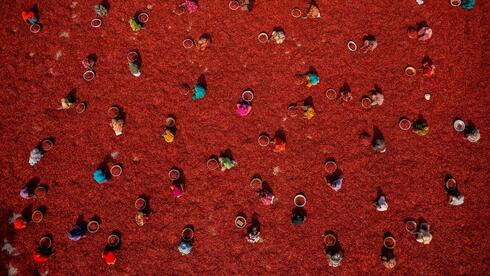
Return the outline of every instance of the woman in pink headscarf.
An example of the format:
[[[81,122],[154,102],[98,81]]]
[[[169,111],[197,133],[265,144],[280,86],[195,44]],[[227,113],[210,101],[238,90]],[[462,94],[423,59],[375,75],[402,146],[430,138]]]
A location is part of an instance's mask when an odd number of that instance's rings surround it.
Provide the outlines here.
[[[196,2],[193,0],[185,0],[185,6],[189,13],[193,13],[197,11],[198,9],[198,7],[197,2]]]
[[[421,41],[425,41],[429,40],[432,36],[432,29],[430,27],[426,26],[421,28],[420,28],[418,32],[418,40]]]

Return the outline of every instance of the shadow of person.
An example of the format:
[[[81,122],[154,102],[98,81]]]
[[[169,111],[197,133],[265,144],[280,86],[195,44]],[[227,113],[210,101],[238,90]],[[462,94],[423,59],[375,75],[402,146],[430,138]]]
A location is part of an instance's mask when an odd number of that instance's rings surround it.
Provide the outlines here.
[[[274,138],[278,138],[284,142],[285,144],[286,142],[286,134],[283,128],[281,128],[275,132],[274,137]]]
[[[433,62],[429,56],[427,55],[425,55],[422,60],[422,64],[429,63],[427,64],[432,65],[433,63]]]
[[[305,73],[305,75],[309,73],[312,73],[318,76],[318,72],[313,66],[309,66],[308,70],[309,71]]]
[[[304,106],[309,106],[314,107],[313,99],[312,96],[308,96],[304,101]]]
[[[35,188],[39,185],[40,181],[40,178],[38,177],[33,177],[27,182],[25,186],[28,190],[30,192],[34,193]]]
[[[65,98],[69,101],[67,102],[73,103],[77,102],[78,98],[77,100],[77,96],[76,94],[78,90],[78,88],[74,88],[70,90],[68,94],[67,94]]]
[[[376,40],[376,37],[372,34],[367,34],[369,35],[365,35],[363,38],[363,41],[369,40],[367,41],[372,41]]]
[[[111,6],[108,0],[102,0],[100,4],[105,7],[108,11],[110,10]]]
[[[28,222],[32,221],[33,205],[33,203],[30,204],[24,208],[21,212],[22,217]]]
[[[351,89],[348,83],[346,82],[344,82],[342,86],[339,89],[339,93],[343,94],[344,93],[351,92]]]
[[[203,87],[203,88],[207,90],[207,83],[206,78],[204,74],[201,74],[198,79],[197,81],[197,85],[198,84]]]

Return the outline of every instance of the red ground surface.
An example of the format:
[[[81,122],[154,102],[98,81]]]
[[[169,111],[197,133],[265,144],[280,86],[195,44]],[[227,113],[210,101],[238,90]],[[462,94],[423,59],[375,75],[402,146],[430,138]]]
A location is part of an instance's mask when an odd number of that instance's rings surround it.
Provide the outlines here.
[[[35,267],[30,255],[42,233],[53,233],[55,253],[46,264],[53,275],[84,274],[259,274],[388,274],[379,259],[384,231],[391,231],[397,239],[395,274],[477,275],[489,270],[489,196],[488,49],[488,3],[479,0],[473,12],[451,7],[446,1],[429,1],[420,7],[413,1],[318,1],[323,17],[317,20],[294,19],[288,12],[303,1],[259,1],[251,13],[228,10],[227,1],[200,1],[200,10],[193,15],[171,16],[175,2],[114,1],[102,29],[90,28],[95,1],[82,1],[72,10],[69,1],[41,1],[39,5],[44,30],[34,36],[20,19],[20,12],[36,2],[32,1],[1,1],[1,68],[0,119],[3,234],[9,211],[18,212],[31,203],[17,196],[21,187],[32,177],[38,177],[51,188],[46,198],[31,202],[49,208],[44,221],[8,238],[25,253],[13,260],[25,273]],[[232,222],[237,212],[258,213],[265,243],[248,245]],[[104,156],[116,151],[125,167],[123,176],[103,185],[94,184],[91,174]],[[102,217],[100,232],[76,243],[69,240],[66,234],[79,215]],[[346,255],[340,268],[329,268],[322,246],[323,231],[335,230]],[[434,239],[430,245],[420,245],[405,231],[403,222],[406,217],[425,218],[431,225]],[[279,200],[275,206],[263,207],[247,182],[256,172],[269,182]],[[344,187],[335,194],[323,181],[323,161],[328,157],[335,157],[344,173]],[[262,131],[273,133],[281,127],[287,132],[287,152],[279,154],[258,146],[256,138]],[[100,256],[108,234],[116,228],[122,232],[123,245],[114,268],[104,264]],[[376,125],[386,138],[388,152],[378,155],[358,144],[358,133],[371,130]],[[317,113],[313,120],[285,119],[288,104],[302,99],[312,95]],[[230,148],[239,167],[227,172],[206,170],[207,156]],[[474,122],[483,135],[479,144],[470,144],[452,129],[452,120],[457,116]],[[430,124],[430,134],[424,138],[398,129],[397,122],[402,115],[414,118],[421,114]],[[174,201],[168,187],[167,170],[175,165],[184,169],[187,186],[185,197]],[[447,205],[442,179],[450,172],[458,181],[467,202],[458,208]],[[178,85],[183,82],[193,83],[204,73],[208,84],[206,99],[196,102],[178,93]],[[403,68],[408,64],[419,65],[425,53],[431,57],[437,67],[434,78],[404,77]],[[134,200],[141,193],[149,194],[154,212],[145,226],[139,228],[134,222]],[[299,191],[308,196],[306,224],[296,229],[290,222],[292,198]],[[88,101],[90,108],[83,114],[56,110],[60,99],[75,87],[79,98]],[[128,120],[122,136],[114,137],[106,111],[113,103],[124,107]],[[28,166],[29,151],[46,136],[55,136],[57,145],[34,167]],[[376,34],[380,46],[370,54],[348,52],[344,43],[351,38],[360,43],[363,35]],[[406,27],[425,20],[434,29],[434,36],[427,44],[407,39]],[[346,81],[353,91],[354,102],[342,105],[325,99],[324,90],[330,87],[338,88]],[[233,110],[243,88],[252,87],[256,95],[250,116],[239,118]],[[197,232],[192,254],[181,257],[176,247],[185,224],[193,224]],[[147,4],[154,4],[146,30],[134,34],[126,21],[139,9],[145,9]],[[358,102],[377,83],[385,94],[385,105],[366,111]],[[182,48],[181,40],[190,36],[196,39],[203,33],[211,33],[213,45],[203,53]],[[287,40],[281,45],[260,45],[256,37],[260,31],[270,32],[275,25],[284,28]],[[311,89],[294,85],[294,74],[307,71],[313,65],[321,77],[320,85]],[[166,145],[160,136],[167,114],[176,114],[178,131],[175,143]],[[143,62],[141,78],[130,76],[125,54],[134,47],[140,50]],[[83,82],[81,59],[92,52],[98,56],[95,81]],[[386,192],[390,206],[389,212],[379,213],[371,205],[379,186]],[[423,92],[430,89],[433,99],[424,101]],[[279,175],[273,175],[273,167],[280,167]]]

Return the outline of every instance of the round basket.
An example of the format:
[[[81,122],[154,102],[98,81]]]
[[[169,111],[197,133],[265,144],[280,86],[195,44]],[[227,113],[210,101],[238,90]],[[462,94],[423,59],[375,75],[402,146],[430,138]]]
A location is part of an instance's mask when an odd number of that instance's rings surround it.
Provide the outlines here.
[[[168,173],[169,179],[172,181],[178,180],[180,177],[180,171],[176,169],[171,169]]]
[[[408,232],[413,233],[415,233],[417,230],[417,222],[412,220],[410,220],[405,222],[405,228]]]
[[[189,38],[187,38],[183,40],[182,44],[184,48],[189,49],[193,47],[194,46],[194,42],[193,39]]]
[[[185,13],[186,10],[185,5],[186,4],[182,4],[178,6],[176,10],[173,10],[173,13],[179,16]]]
[[[349,51],[355,52],[357,49],[357,45],[354,41],[350,40],[347,43],[347,47]]]
[[[143,210],[146,206],[146,200],[143,198],[137,198],[134,204],[135,208],[139,211],[139,210]]]
[[[94,79],[95,77],[95,72],[92,70],[88,70],[83,73],[82,78],[86,81],[90,81]]]
[[[127,54],[127,60],[132,63],[137,61],[139,56],[137,52],[136,51],[132,51]]]
[[[183,230],[181,235],[183,240],[189,241],[193,239],[194,235],[194,230],[190,228],[187,228],[183,229]]]
[[[256,190],[260,190],[262,187],[262,181],[263,183],[262,179],[261,179],[257,177],[256,177],[252,179],[249,184],[252,189],[258,191]]]
[[[166,127],[170,127],[170,128],[175,126],[175,119],[172,117],[168,117],[166,120]]]
[[[416,75],[416,71],[415,67],[411,66],[407,66],[405,69],[405,74],[408,76],[414,76]]]
[[[36,33],[40,32],[41,28],[41,25],[37,24],[33,24],[31,25],[30,25],[29,29],[31,33]]]
[[[207,168],[210,170],[215,170],[219,168],[219,161],[215,158],[211,158],[207,160]]]
[[[121,175],[123,171],[122,167],[119,165],[113,165],[110,169],[110,171],[111,175],[117,177],[117,176],[121,176]]]
[[[306,196],[305,196],[302,194],[298,194],[294,197],[293,201],[295,206],[298,207],[303,207],[306,205],[307,199],[306,201]]]
[[[52,141],[50,139],[46,139],[42,141],[42,147],[43,151],[48,151],[52,149],[54,145]]]
[[[229,8],[232,10],[236,10],[240,8],[240,5],[238,1],[233,0],[229,2]]]
[[[44,217],[42,212],[40,210],[36,210],[32,213],[31,217],[32,221],[36,223],[38,223],[42,222],[43,218]]]
[[[298,106],[296,105],[292,105],[288,106],[288,115],[291,117],[296,117],[298,114]]]
[[[263,147],[267,147],[270,143],[270,139],[268,135],[263,134],[258,137],[258,144]]]
[[[242,96],[242,100],[249,103],[254,99],[254,95],[252,91],[250,90],[245,90],[244,92],[243,90]]]
[[[302,13],[302,11],[298,8],[294,8],[291,10],[291,14],[294,18],[298,18],[301,17]]]
[[[259,34],[258,37],[258,41],[263,44],[267,43],[269,40],[269,35],[267,33],[263,32]]]
[[[88,232],[93,234],[97,232],[99,230],[100,226],[99,222],[98,222],[94,220],[93,220],[89,222],[88,222],[87,226],[87,230]]]
[[[361,106],[365,109],[370,109],[372,106],[372,100],[368,97],[363,97],[361,100]]]
[[[459,119],[457,120],[455,120],[453,124],[453,128],[458,132],[463,132],[465,129],[465,125],[464,121],[463,121]]]
[[[445,182],[445,186],[447,190],[456,190],[457,188],[457,183],[455,179],[454,178],[450,178]]]
[[[411,121],[405,118],[403,118],[399,121],[399,125],[400,129],[406,131],[410,129],[412,125]]]
[[[107,240],[107,244],[112,247],[115,247],[119,245],[120,241],[120,237],[118,235],[112,234],[108,236]]]
[[[39,241],[39,246],[43,249],[47,249],[51,248],[52,244],[52,240],[51,238],[47,236],[43,236]]]
[[[324,234],[323,240],[324,244],[328,247],[334,246],[335,245],[337,240],[335,236],[332,234],[326,234],[325,236]]]
[[[242,216],[237,216],[235,219],[235,226],[239,229],[241,229],[245,227],[247,223],[246,218]]]
[[[459,7],[461,4],[461,0],[450,0],[450,2],[451,6],[455,7]]]
[[[120,115],[120,111],[118,107],[114,106],[113,106],[108,109],[108,114],[110,118],[115,118],[119,116]]]
[[[96,19],[92,19],[90,25],[92,26],[90,27],[97,28],[98,28],[102,26],[102,20],[98,18],[94,18]]]
[[[138,14],[137,18],[139,22],[144,23],[148,22],[149,18],[149,15],[146,13],[141,13],[139,14]]]
[[[47,192],[46,188],[42,186],[37,186],[34,191],[35,196],[39,199],[44,198]]]
[[[394,237],[388,236],[387,238],[386,236],[383,242],[384,247],[388,248],[389,249],[394,249],[396,244],[396,241]]]
[[[325,161],[324,167],[325,171],[327,174],[331,174],[335,173],[335,172],[337,169],[338,168],[336,162],[334,161],[327,161],[326,163]]]
[[[331,88],[330,88],[325,91],[325,96],[326,94],[327,99],[332,100],[336,99],[337,97],[337,93],[335,89]]]
[[[80,114],[84,112],[85,112],[86,108],[86,104],[82,102],[82,103],[77,104],[75,108],[76,112]]]

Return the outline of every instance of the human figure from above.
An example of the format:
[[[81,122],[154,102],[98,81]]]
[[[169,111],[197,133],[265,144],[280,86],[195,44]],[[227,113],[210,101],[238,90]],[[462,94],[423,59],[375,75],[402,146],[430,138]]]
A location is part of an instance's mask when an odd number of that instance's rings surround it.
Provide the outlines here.
[[[178,248],[179,252],[183,255],[187,255],[190,254],[193,248],[194,239],[192,238],[187,238],[182,237],[180,243],[179,241]]]
[[[33,166],[39,162],[42,158],[44,155],[44,151],[39,147],[35,147],[30,153],[29,159],[29,163],[32,167]]]
[[[207,49],[210,46],[211,42],[211,38],[208,34],[204,34],[203,33],[197,42],[196,46],[197,50],[203,51]]]
[[[22,214],[14,213],[13,214],[11,218],[9,218],[9,224],[12,224],[14,230],[21,230],[26,228],[27,226],[28,221],[27,220]]]
[[[454,192],[448,193],[448,204],[452,205],[453,206],[458,206],[463,204],[464,202],[464,195],[458,192],[460,191],[456,191]]]
[[[192,97],[193,100],[199,100],[204,98],[206,94],[206,90],[204,86],[200,84],[196,84],[195,86],[194,84],[193,93],[194,93]]]
[[[29,11],[22,11],[21,15],[23,20],[30,25],[38,24],[38,20],[39,21],[35,14],[32,10],[27,10]]]
[[[119,116],[118,117],[112,118],[110,125],[113,129],[114,133],[115,131],[116,136],[122,135],[123,125],[124,127],[125,122],[123,118]]]
[[[170,128],[166,128],[164,132],[162,133],[162,137],[163,137],[166,143],[172,143],[174,141],[175,137],[175,132],[171,129]]]
[[[372,139],[372,148],[375,152],[379,152],[382,153],[386,152],[386,145],[384,139],[380,137],[379,137]]]
[[[274,43],[278,44],[282,44],[285,40],[285,34],[283,30],[281,29],[277,29],[273,31],[270,38]]]
[[[314,117],[315,113],[314,107],[311,105],[304,105],[303,108],[304,113],[304,117],[309,120]]]
[[[427,223],[423,222],[421,222],[418,230],[416,233],[416,241],[425,245],[430,244],[430,243],[432,239],[432,234],[430,233],[429,226]]]
[[[221,168],[222,171],[230,170],[237,165],[236,161],[232,160],[231,157],[227,156],[222,156],[218,158]]]
[[[313,18],[311,19],[319,18],[321,17],[320,10],[317,5],[316,5],[313,3],[311,3],[307,13],[306,16],[306,18]]]
[[[380,91],[376,90],[372,92],[371,99],[371,105],[376,105],[380,106],[382,105],[384,101],[384,97],[382,93]]]
[[[284,152],[286,149],[286,142],[281,138],[276,136],[272,139],[271,143],[273,147],[273,151],[276,152]]]
[[[117,258],[115,252],[115,250],[110,248],[107,248],[103,251],[102,258],[107,265],[115,265]]]
[[[422,26],[418,31],[418,40],[421,41],[428,41],[432,36],[432,29],[428,26]]]
[[[388,204],[387,204],[385,195],[380,195],[374,204],[374,205],[376,208],[376,210],[381,212],[389,210],[388,209]]]
[[[417,119],[413,124],[413,131],[416,135],[420,136],[424,136],[428,134],[429,130],[429,127],[427,123],[424,119]]]
[[[435,70],[436,66],[432,63],[432,61],[427,59],[423,61],[421,69],[424,77],[430,77],[434,75],[435,74]]]
[[[300,226],[304,224],[306,220],[307,217],[306,213],[303,208],[298,208],[300,207],[293,209],[291,219],[292,224],[295,226]]]
[[[263,240],[260,236],[260,232],[259,227],[260,226],[254,225],[250,227],[247,234],[246,239],[249,243],[259,243],[263,242]]]
[[[175,198],[179,198],[183,196],[184,194],[184,189],[183,184],[176,181],[172,181],[170,188],[172,192],[173,197]]]
[[[383,250],[383,252],[380,257],[382,262],[385,267],[391,269],[395,267],[396,265],[396,259],[393,250]]]
[[[149,218],[149,214],[150,214],[149,210],[146,208],[145,208],[141,210],[138,210],[135,216],[135,220],[137,225],[139,226],[143,226],[147,221],[148,223]]]
[[[259,192],[259,198],[263,205],[269,206],[275,203],[276,199],[276,198],[273,194],[269,189],[264,188],[260,191]]]
[[[464,132],[465,137],[469,142],[473,143],[477,143],[480,139],[480,134],[479,130],[473,127],[469,127],[467,132],[465,129],[465,134]]]
[[[464,202],[464,195],[461,194],[458,188],[458,184],[454,178],[450,177],[448,177],[445,182],[445,189],[448,196],[448,204],[454,206],[458,206],[463,204]]]
[[[82,59],[82,66],[86,69],[84,70],[90,71],[94,69],[96,59],[94,55],[91,54]]]
[[[432,29],[424,22],[425,23],[421,23],[416,27],[411,26],[407,29],[408,37],[412,39],[416,39],[420,41],[428,41],[432,36]]]
[[[37,248],[33,255],[33,258],[36,263],[42,263],[46,262],[53,253],[53,251],[51,245],[52,244],[46,245],[45,246],[42,242]]]
[[[328,185],[335,191],[339,191],[342,187],[343,181],[343,177],[337,174],[336,174],[329,176],[325,176],[325,180],[327,184]]]
[[[96,169],[93,174],[93,178],[96,183],[101,184],[105,183],[108,181],[109,177],[109,175],[104,168],[100,167],[101,168]]]
[[[314,72],[311,71],[307,73],[305,77],[307,82],[307,87],[310,88],[319,84],[320,80],[320,77]]]
[[[377,39],[373,36],[369,35],[371,36],[367,36],[364,40],[363,45],[361,48],[362,51],[363,49],[363,53],[367,53],[370,51],[372,51],[377,48],[378,44]]]
[[[87,229],[78,223],[73,226],[73,227],[68,233],[68,238],[72,241],[78,241],[86,237]]]
[[[35,187],[32,186],[28,184],[28,185],[25,186],[21,188],[20,193],[21,198],[26,199],[31,199],[35,197]]]
[[[243,117],[249,114],[252,108],[251,104],[248,103],[244,101],[241,101],[241,102],[237,104],[237,111],[236,109],[237,114],[238,114]]]
[[[340,266],[343,259],[343,254],[341,250],[336,246],[335,245],[333,246],[325,246],[324,250],[327,256],[327,258],[329,266],[334,267],[338,267]]]

